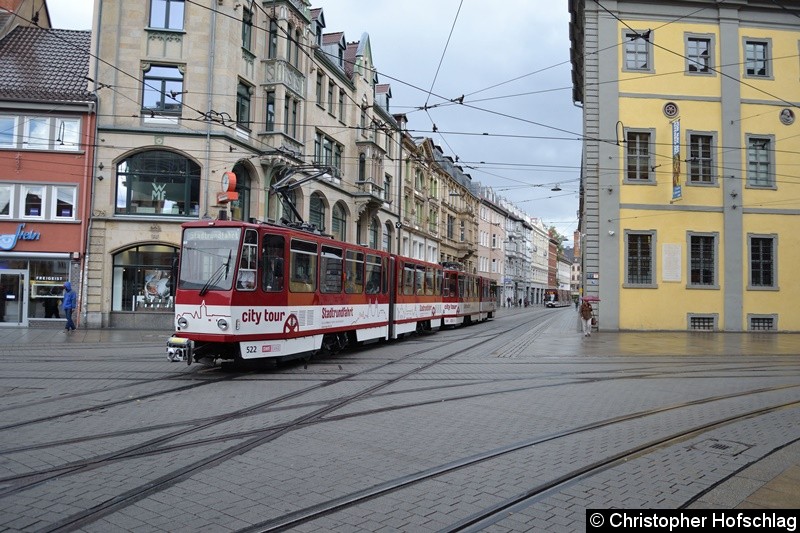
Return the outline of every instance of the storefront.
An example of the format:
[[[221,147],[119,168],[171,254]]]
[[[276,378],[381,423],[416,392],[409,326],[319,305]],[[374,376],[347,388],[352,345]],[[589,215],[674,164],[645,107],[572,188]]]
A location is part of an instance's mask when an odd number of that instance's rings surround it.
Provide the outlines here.
[[[62,306],[64,283],[70,281],[76,290],[80,289],[81,267],[79,247],[81,227],[80,223],[66,224],[55,224],[10,221],[0,223],[0,326],[50,326],[63,325],[65,318]]]
[[[169,327],[172,323],[174,304],[175,283],[178,252],[177,247],[161,244],[139,244],[113,254],[112,259],[113,266],[111,296],[112,325],[116,327],[134,327],[138,326],[159,327]]]
[[[28,255],[15,253],[4,252],[0,254],[0,326],[29,326],[62,323],[65,319],[61,305],[63,296],[64,283],[78,276],[79,267],[75,267],[75,276],[72,275],[73,261],[70,254],[52,254],[40,253]]]

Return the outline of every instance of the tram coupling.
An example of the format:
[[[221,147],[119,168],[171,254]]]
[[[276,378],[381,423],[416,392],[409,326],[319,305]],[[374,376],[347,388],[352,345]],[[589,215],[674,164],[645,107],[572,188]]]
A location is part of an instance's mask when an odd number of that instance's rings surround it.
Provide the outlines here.
[[[191,365],[193,353],[193,343],[190,339],[173,336],[167,340],[167,357],[170,362],[184,361]]]

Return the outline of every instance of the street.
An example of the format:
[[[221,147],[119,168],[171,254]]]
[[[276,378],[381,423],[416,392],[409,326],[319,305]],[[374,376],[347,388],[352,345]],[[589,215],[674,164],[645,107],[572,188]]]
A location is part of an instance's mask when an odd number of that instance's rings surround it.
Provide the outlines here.
[[[586,339],[579,334],[574,308],[545,308],[501,309],[495,321],[358,348],[333,357],[283,363],[272,369],[222,369],[168,362],[159,332],[74,333],[22,333],[20,339],[37,338],[36,344],[6,342],[0,350],[3,401],[0,433],[0,527],[15,531],[355,531],[447,531],[491,528],[495,531],[584,531],[586,508],[679,508],[691,506],[702,495],[747,466],[800,438],[800,336],[763,334],[597,333]],[[13,333],[0,331],[7,342]]]

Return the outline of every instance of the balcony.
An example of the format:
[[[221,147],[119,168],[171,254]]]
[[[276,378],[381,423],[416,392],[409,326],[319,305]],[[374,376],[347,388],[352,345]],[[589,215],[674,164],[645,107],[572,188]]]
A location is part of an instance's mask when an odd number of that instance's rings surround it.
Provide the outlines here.
[[[262,62],[264,74],[264,83],[268,85],[278,84],[282,84],[286,86],[292,91],[299,96],[304,94],[305,76],[297,69],[286,61],[279,59],[264,59]]]
[[[467,258],[473,255],[477,252],[477,248],[475,244],[468,242],[464,241],[456,244],[456,249],[462,260]]]
[[[368,180],[356,181],[357,189],[353,194],[359,213],[365,210],[373,211],[382,207],[385,202],[383,188],[372,181]]]

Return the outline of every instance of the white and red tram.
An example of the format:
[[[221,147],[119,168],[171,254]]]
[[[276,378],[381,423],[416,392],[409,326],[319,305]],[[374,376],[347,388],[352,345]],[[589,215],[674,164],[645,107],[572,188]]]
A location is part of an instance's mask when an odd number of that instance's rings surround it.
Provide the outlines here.
[[[445,324],[445,305],[443,299],[444,268],[440,265],[398,256],[357,245],[336,241],[325,235],[281,225],[217,220],[184,223],[175,300],[175,333],[166,344],[169,360],[185,360],[189,363],[203,359],[224,359],[237,360],[299,357],[323,350],[334,352],[357,342],[394,339],[415,331],[436,330]],[[492,316],[491,312],[479,313],[484,318]],[[473,282],[481,286],[482,279]]]
[[[494,317],[496,310],[496,281],[466,272],[460,263],[448,262],[444,264],[444,286],[443,290],[444,318],[444,326],[457,326],[486,320]]]

